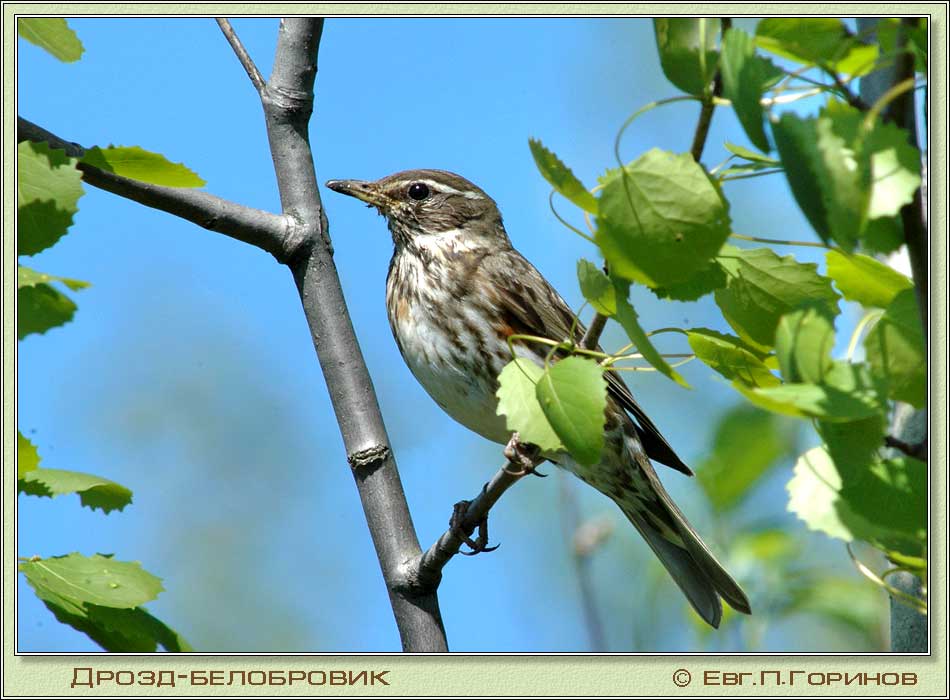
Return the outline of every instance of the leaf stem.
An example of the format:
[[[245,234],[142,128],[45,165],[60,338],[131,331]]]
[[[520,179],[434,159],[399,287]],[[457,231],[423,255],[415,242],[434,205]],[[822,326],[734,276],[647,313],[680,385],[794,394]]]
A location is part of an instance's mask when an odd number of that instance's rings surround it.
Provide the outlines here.
[[[774,245],[814,247],[831,249],[833,247],[820,242],[797,241],[774,239],[759,237],[745,235],[733,232],[730,237],[748,241],[764,243]]]

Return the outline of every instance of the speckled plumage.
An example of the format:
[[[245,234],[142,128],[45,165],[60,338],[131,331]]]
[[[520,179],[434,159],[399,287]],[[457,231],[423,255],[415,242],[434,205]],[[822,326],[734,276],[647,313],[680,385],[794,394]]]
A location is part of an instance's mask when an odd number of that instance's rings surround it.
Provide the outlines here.
[[[565,302],[532,265],[512,247],[496,204],[485,192],[458,175],[433,169],[400,172],[375,182],[331,181],[331,188],[366,201],[387,218],[395,247],[386,284],[387,311],[394,337],[408,368],[431,396],[452,418],[488,439],[505,445],[510,436],[503,416],[496,415],[498,375],[511,358],[508,335],[527,334],[552,338],[567,338],[573,324],[578,341],[583,333]],[[567,452],[544,455],[615,501],[659,557],[700,615],[715,627],[721,618],[720,596],[741,612],[750,612],[746,596],[710,552],[665,491],[649,458],[690,473],[651,421],[640,408],[617,373],[608,373],[605,447],[600,464],[588,468],[574,461]],[[519,341],[512,343],[517,354],[542,364],[547,348]],[[417,200],[414,196],[425,190],[426,196]]]

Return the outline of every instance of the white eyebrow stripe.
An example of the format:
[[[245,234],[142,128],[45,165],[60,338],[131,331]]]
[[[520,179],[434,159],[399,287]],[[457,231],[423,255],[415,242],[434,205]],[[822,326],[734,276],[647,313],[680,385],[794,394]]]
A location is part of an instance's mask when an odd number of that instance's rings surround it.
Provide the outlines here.
[[[441,193],[458,195],[470,199],[484,199],[484,195],[475,191],[462,191],[451,187],[443,183],[428,179],[413,179],[405,184],[410,184],[418,182],[428,185],[432,189]]]

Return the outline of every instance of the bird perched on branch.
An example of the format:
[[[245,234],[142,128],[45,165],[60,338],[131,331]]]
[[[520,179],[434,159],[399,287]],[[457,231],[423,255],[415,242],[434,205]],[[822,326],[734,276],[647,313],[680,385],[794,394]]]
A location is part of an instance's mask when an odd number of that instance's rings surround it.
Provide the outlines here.
[[[454,419],[487,439],[505,445],[511,436],[504,417],[497,414],[498,375],[511,359],[509,336],[528,335],[567,340],[573,331],[578,342],[584,331],[563,299],[532,265],[512,247],[496,203],[480,188],[458,175],[440,170],[413,170],[393,174],[377,181],[333,180],[326,183],[330,189],[354,197],[377,209],[387,219],[395,250],[387,277],[386,300],[391,329],[404,360],[430,396]],[[649,459],[655,460],[685,473],[692,474],[634,399],[618,372],[605,372],[608,390],[604,447],[599,464],[584,467],[565,452],[543,455],[614,500],[656,554],[703,620],[717,628],[722,616],[721,598],[739,612],[750,613],[747,597],[706,546],[664,489]],[[543,364],[548,348],[515,340],[516,354]]]

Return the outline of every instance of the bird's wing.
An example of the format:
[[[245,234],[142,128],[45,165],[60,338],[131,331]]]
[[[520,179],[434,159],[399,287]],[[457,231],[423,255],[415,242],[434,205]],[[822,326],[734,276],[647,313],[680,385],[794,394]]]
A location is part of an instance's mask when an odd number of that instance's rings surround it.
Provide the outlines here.
[[[574,316],[567,304],[531,263],[512,248],[499,254],[486,256],[481,262],[480,272],[489,278],[484,288],[492,291],[494,305],[502,313],[505,322],[515,333],[533,335],[554,339],[570,337],[572,324],[575,342],[580,342],[586,328]],[[635,418],[636,429],[645,452],[650,458],[688,475],[692,475],[692,471],[678,456],[637,402],[619,374],[609,370],[605,374],[609,395]]]

